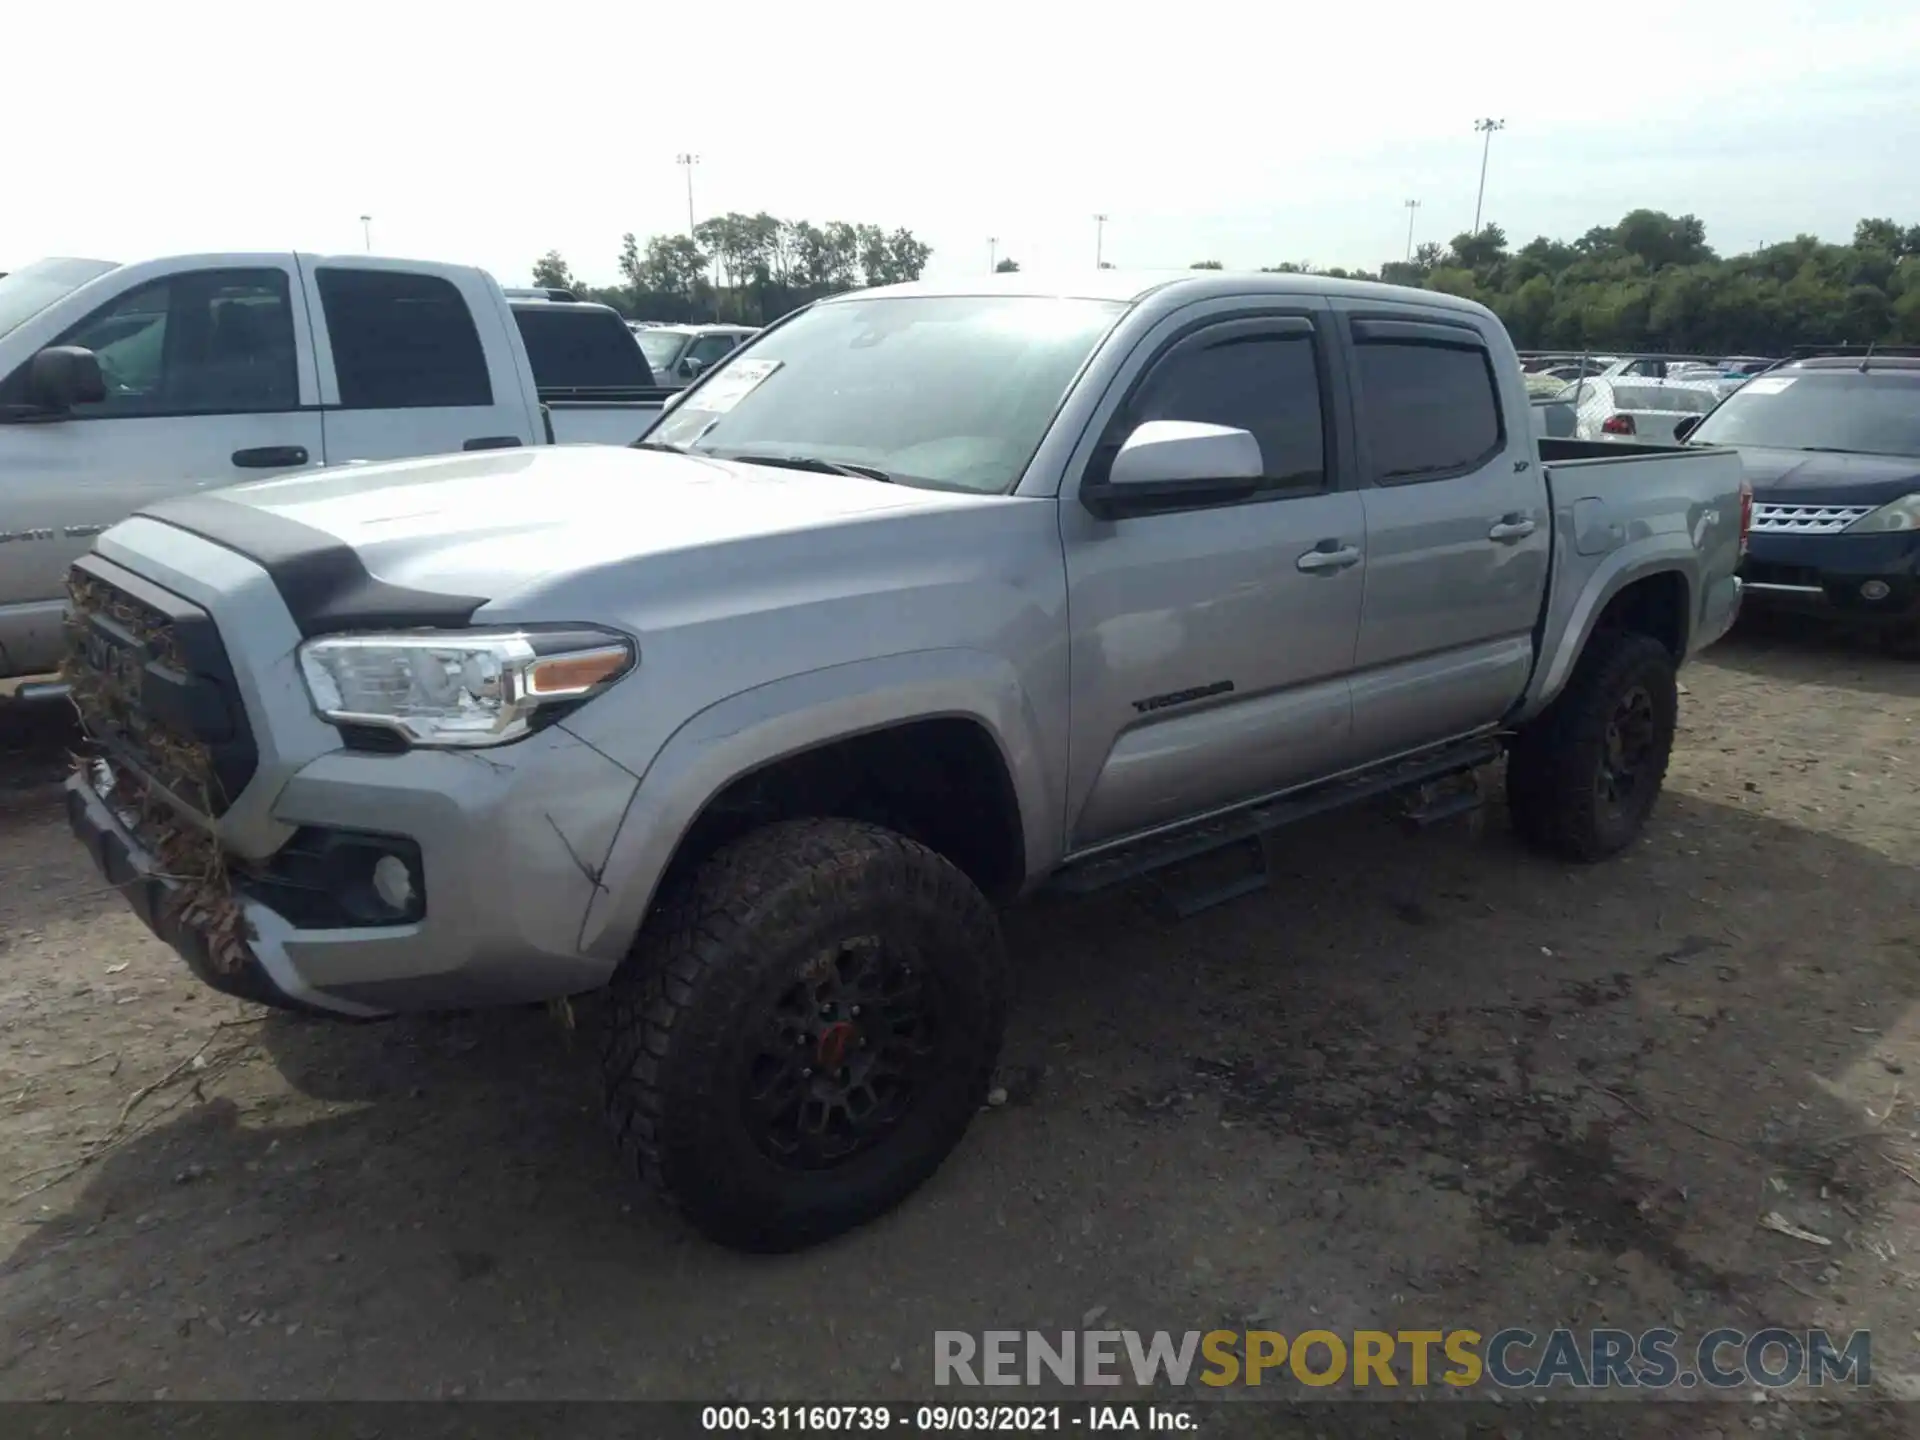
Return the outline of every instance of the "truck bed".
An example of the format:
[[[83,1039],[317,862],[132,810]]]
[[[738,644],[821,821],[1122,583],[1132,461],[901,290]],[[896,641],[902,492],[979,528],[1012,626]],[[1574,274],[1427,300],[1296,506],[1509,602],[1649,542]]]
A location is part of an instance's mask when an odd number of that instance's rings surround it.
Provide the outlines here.
[[[1540,438],[1536,444],[1548,486],[1556,553],[1538,633],[1552,648],[1542,650],[1516,720],[1528,718],[1559,690],[1600,616],[1604,599],[1640,575],[1664,573],[1682,590],[1680,611],[1687,616],[1686,633],[1673,636],[1681,661],[1716,640],[1729,629],[1739,609],[1738,569],[1744,468],[1737,452],[1724,448]]]
[[[676,392],[663,387],[547,387],[537,391],[552,443],[629,445],[644,435],[658,419],[665,401]]]

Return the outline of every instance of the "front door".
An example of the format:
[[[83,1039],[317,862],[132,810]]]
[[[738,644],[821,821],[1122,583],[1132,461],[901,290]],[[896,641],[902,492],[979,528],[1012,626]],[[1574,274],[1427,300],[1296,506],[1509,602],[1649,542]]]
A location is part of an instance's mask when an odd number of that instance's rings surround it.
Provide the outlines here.
[[[1348,685],[1366,572],[1363,508],[1339,442],[1325,302],[1291,298],[1283,308],[1249,308],[1249,302],[1214,302],[1173,317],[1147,342],[1085,472],[1096,474],[1137,424],[1162,419],[1199,421],[1248,429],[1260,442],[1268,482],[1252,499],[1102,520],[1080,505],[1075,476],[1062,489],[1061,512],[1069,588],[1071,707],[1067,849],[1077,852],[1336,772],[1346,764],[1352,744]]]
[[[93,536],[147,504],[188,491],[259,478],[320,462],[321,431],[310,339],[291,266],[253,264],[186,269],[143,281],[110,299],[51,343],[84,347],[97,355],[106,387],[106,398],[45,418],[26,414],[28,361],[0,383],[0,406],[17,419],[0,427],[0,639],[0,675],[38,674],[59,665],[66,570],[93,542]]]
[[[1368,560],[1353,689],[1356,748],[1368,762],[1447,740],[1498,722],[1525,690],[1552,548],[1547,492],[1526,410],[1508,414],[1499,361],[1472,316],[1343,300],[1334,302],[1351,338],[1358,457],[1363,468]]]

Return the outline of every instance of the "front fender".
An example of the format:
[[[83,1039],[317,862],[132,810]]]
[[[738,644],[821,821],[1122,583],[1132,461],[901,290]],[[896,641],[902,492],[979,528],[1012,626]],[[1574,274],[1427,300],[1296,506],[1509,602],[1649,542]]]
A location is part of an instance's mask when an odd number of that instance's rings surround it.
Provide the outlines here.
[[[680,841],[712,799],[736,778],[807,749],[917,719],[964,718],[980,722],[995,741],[1011,778],[1019,813],[1029,877],[1049,870],[1060,856],[1060,787],[1046,775],[1038,718],[1012,664],[1000,657],[977,650],[953,648],[911,652],[829,667],[757,686],[714,703],[690,718],[671,735],[647,767],[614,840],[580,934],[580,949],[589,955],[616,960],[628,952]]]
[[[1589,562],[1569,545],[1562,546],[1556,559],[1563,561],[1551,593],[1543,628],[1543,653],[1527,693],[1513,719],[1516,724],[1537,715],[1562,691],[1605,608],[1629,586],[1653,575],[1678,572],[1687,595],[1680,620],[1683,629],[1681,655],[1692,649],[1700,560],[1692,535],[1685,532],[1662,532],[1649,535],[1593,559],[1593,567],[1582,580],[1575,572]]]

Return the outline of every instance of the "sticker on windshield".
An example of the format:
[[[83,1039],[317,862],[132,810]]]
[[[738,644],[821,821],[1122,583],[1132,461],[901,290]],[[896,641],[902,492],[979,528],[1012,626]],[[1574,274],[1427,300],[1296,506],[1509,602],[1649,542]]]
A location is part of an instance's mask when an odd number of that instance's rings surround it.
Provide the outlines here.
[[[1776,394],[1785,390],[1794,383],[1797,377],[1759,377],[1749,381],[1742,389],[1745,393],[1760,394]]]
[[[732,362],[689,397],[688,410],[715,414],[729,411],[782,365],[782,360],[743,359]]]

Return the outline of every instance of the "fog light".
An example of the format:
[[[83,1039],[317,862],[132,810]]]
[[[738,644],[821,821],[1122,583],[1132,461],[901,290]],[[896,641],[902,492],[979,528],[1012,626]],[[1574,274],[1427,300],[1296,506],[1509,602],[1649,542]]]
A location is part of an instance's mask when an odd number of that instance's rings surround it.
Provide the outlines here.
[[[1877,602],[1885,600],[1891,594],[1891,588],[1885,580],[1875,579],[1870,579],[1861,584],[1859,592],[1862,598],[1870,602]]]
[[[397,856],[385,855],[374,863],[371,877],[373,889],[380,900],[395,912],[405,913],[412,908],[415,894],[411,873],[405,862]]]

